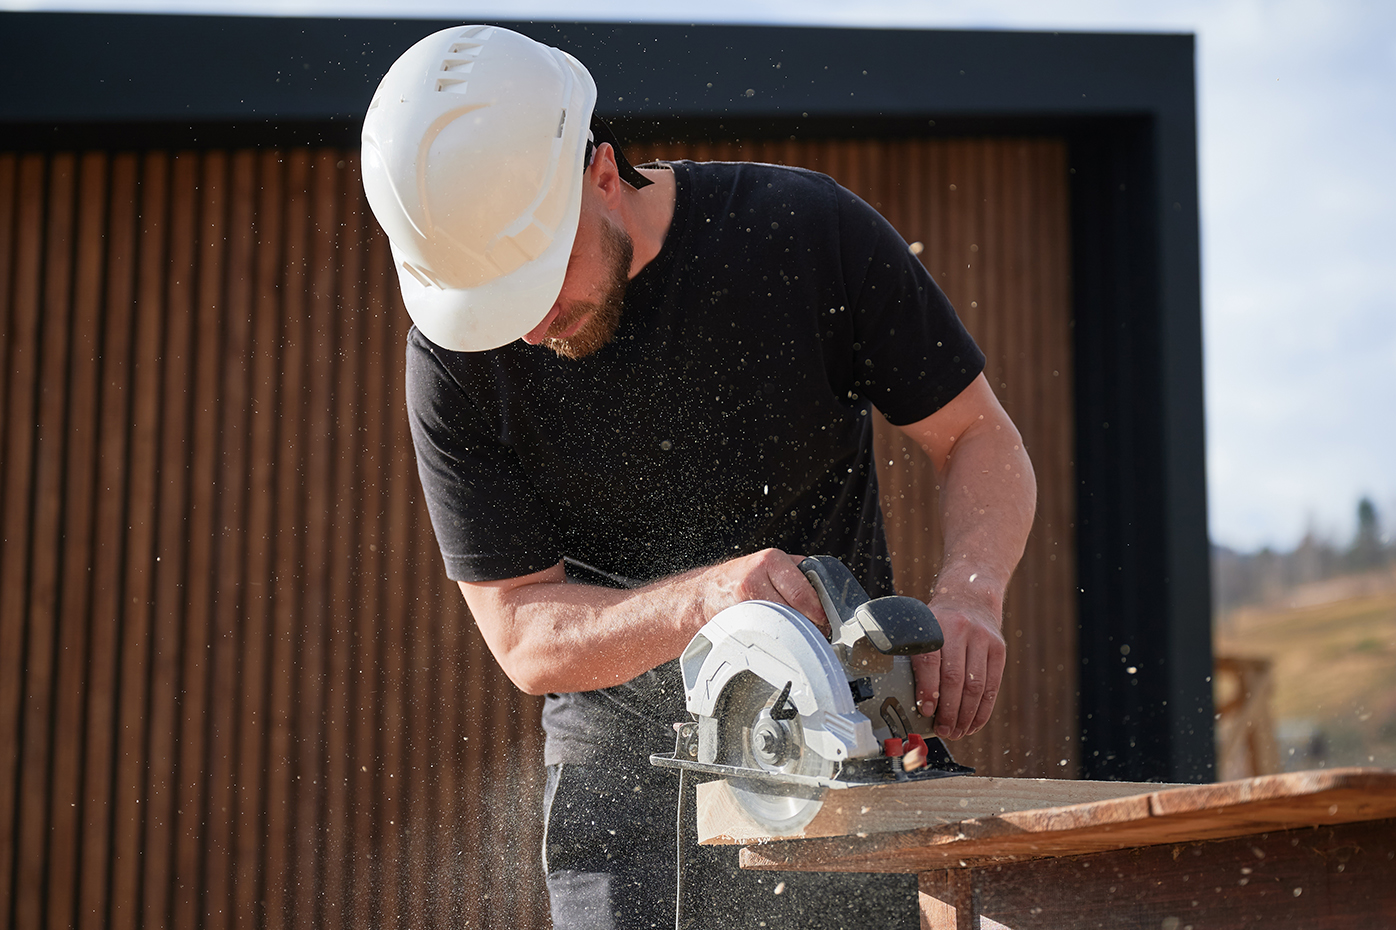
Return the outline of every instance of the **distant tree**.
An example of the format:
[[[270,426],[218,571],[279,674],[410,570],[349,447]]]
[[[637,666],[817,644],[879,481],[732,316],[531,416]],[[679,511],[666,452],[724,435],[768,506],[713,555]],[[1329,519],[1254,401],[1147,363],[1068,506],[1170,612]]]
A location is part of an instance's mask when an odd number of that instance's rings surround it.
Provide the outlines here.
[[[1381,540],[1380,522],[1376,507],[1370,498],[1364,497],[1358,502],[1357,513],[1357,529],[1348,557],[1349,566],[1357,571],[1367,570],[1378,566],[1384,562]]]

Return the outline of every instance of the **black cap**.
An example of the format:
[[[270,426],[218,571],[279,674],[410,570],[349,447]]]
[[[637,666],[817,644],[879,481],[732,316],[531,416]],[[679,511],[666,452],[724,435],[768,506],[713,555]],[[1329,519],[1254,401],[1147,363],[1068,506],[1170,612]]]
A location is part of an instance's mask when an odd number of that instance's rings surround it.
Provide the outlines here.
[[[584,156],[584,166],[590,166],[595,148],[602,143],[610,144],[613,150],[620,177],[634,188],[639,189],[654,183],[639,173],[626,159],[613,132],[600,116],[593,114],[591,118],[590,132]]]

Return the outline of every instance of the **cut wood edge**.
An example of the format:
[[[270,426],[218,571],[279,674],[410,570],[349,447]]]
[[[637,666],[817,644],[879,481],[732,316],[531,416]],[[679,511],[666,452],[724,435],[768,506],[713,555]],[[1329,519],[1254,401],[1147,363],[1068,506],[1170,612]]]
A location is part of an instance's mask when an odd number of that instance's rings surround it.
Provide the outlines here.
[[[1146,796],[1172,784],[962,776],[924,781],[826,790],[821,808],[810,823],[797,833],[778,837],[747,814],[725,779],[698,785],[697,824],[699,843],[707,845],[728,845],[837,836],[859,836],[906,831],[1000,818],[1012,812],[1058,808],[1115,799]]]

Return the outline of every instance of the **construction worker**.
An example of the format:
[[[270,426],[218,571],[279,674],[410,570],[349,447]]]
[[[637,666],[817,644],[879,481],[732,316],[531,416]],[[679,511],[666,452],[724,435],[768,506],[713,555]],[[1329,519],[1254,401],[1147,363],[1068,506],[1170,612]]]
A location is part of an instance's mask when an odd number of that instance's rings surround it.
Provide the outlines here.
[[[585,68],[569,55],[497,26],[460,26],[428,36],[403,55],[383,79],[363,125],[364,182],[371,207],[389,238],[412,328],[408,340],[408,405],[420,476],[445,565],[501,667],[524,692],[545,695],[545,866],[556,928],[662,926],[674,897],[673,820],[678,778],[648,765],[648,754],[673,750],[673,723],[687,718],[676,657],[705,622],[725,607],[751,598],[784,602],[829,631],[818,600],[796,565],[805,554],[835,554],[874,596],[893,592],[872,453],[872,406],[926,449],[940,477],[946,559],[928,599],[946,634],[942,651],[914,659],[919,710],[950,740],[981,729],[993,709],[1003,671],[1002,599],[1034,514],[1034,478],[1020,438],[981,374],[984,359],[938,288],[895,231],[868,206],[822,174],[763,165],[674,162],[633,168],[593,111],[597,89]],[[703,849],[689,867],[687,909],[700,926],[888,926],[916,887],[898,878],[780,876],[740,873],[730,848]]]

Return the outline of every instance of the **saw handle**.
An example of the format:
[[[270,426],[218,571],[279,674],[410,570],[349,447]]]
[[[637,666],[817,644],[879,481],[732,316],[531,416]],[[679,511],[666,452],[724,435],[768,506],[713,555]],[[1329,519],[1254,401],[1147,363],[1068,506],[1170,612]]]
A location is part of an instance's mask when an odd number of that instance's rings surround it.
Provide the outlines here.
[[[943,634],[938,622],[927,605],[914,597],[894,596],[871,599],[848,568],[833,556],[811,556],[802,561],[799,567],[813,587],[832,627],[856,620],[876,650],[886,655],[913,655],[940,650],[943,644]]]

